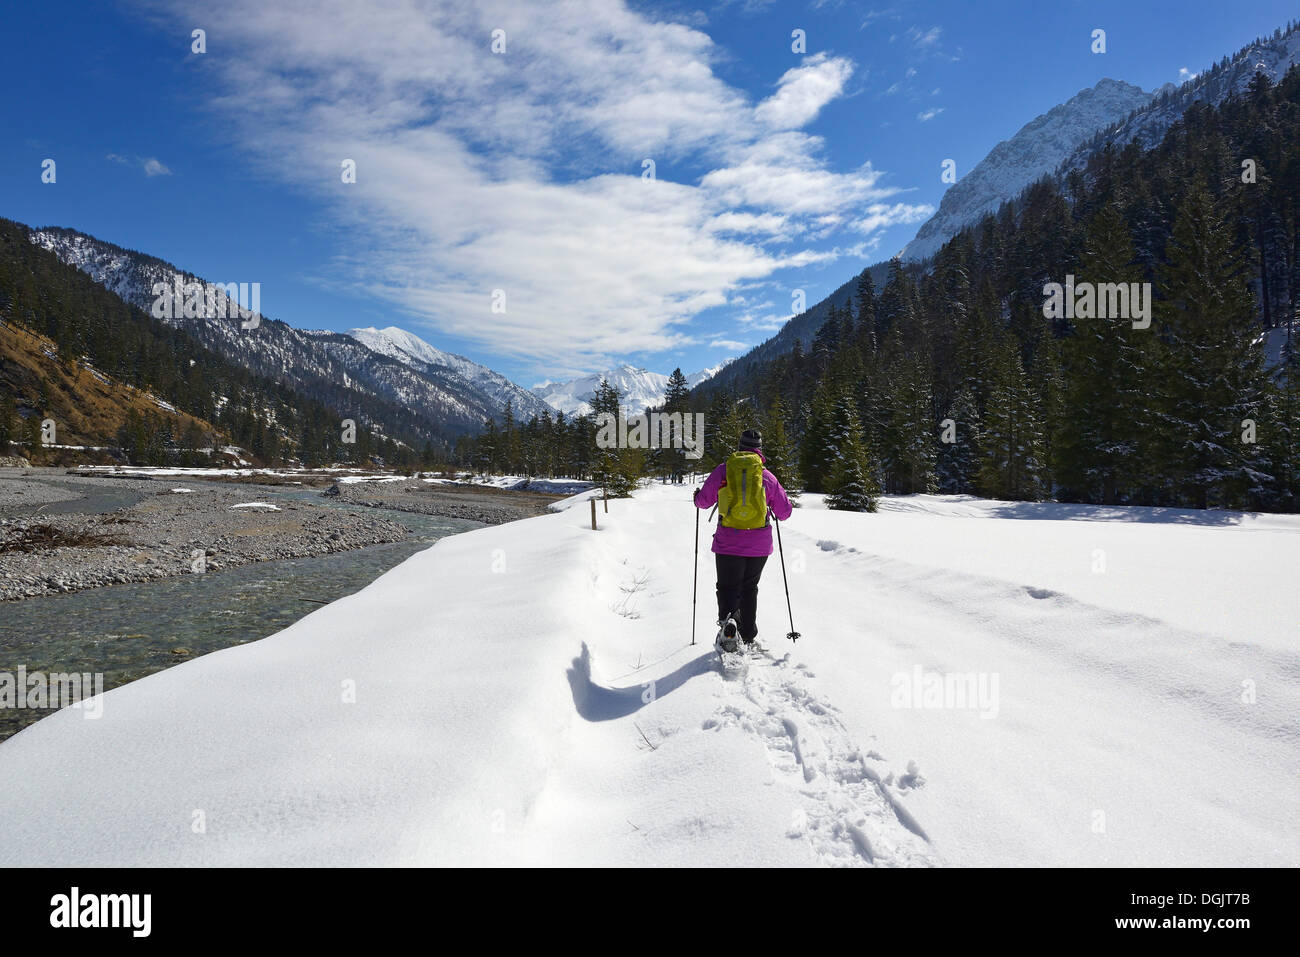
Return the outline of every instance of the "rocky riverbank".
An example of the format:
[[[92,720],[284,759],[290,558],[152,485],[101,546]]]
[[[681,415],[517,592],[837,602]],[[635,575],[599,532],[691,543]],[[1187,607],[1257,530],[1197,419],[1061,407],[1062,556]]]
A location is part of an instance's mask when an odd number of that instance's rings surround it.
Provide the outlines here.
[[[342,509],[260,496],[256,487],[125,479],[141,486],[146,496],[135,506],[102,514],[14,514],[15,509],[38,502],[65,501],[79,493],[79,483],[111,483],[119,489],[124,480],[76,479],[10,473],[0,477],[0,601],[213,571],[247,563],[326,554],[402,540],[409,534],[405,526],[359,509]]]
[[[416,479],[400,481],[374,481],[336,484],[321,494],[345,503],[463,519],[495,525],[545,513],[551,503],[561,499],[561,495],[523,491],[494,489],[489,487],[431,483]]]
[[[0,467],[0,518],[11,517],[14,513],[31,511],[38,507],[84,499],[93,499],[103,492],[124,493],[136,493],[131,499],[142,497],[158,489],[158,483],[141,478],[105,479],[66,474],[62,469],[24,467],[18,468]]]

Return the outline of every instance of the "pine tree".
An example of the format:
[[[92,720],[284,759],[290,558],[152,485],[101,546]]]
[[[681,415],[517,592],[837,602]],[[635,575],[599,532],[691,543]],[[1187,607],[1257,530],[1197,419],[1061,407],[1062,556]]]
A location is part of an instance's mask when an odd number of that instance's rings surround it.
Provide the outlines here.
[[[1280,383],[1274,394],[1275,417],[1269,432],[1269,460],[1275,480],[1273,507],[1292,512],[1300,510],[1300,357],[1291,346],[1284,353],[1284,365]]]
[[[672,475],[684,469],[683,461],[685,452],[682,443],[682,435],[674,429],[673,434],[661,436],[661,447],[655,450],[650,457],[657,473],[664,476]],[[663,411],[670,416],[677,415],[684,417],[690,414],[689,404],[689,389],[686,377],[679,367],[674,369],[669,377],[664,396]]]
[[[888,278],[875,309],[877,338],[882,340],[885,334],[901,326],[910,326],[914,319],[911,283],[899,257],[890,260]]]
[[[868,337],[874,342],[876,319],[876,300],[874,283],[870,273],[869,269],[864,269],[858,278],[855,293],[856,318],[858,335],[864,338]]]
[[[1289,328],[1282,354],[1282,364],[1275,396],[1276,419],[1270,431],[1272,437],[1268,451],[1276,480],[1275,507],[1287,511],[1300,511],[1300,342],[1292,339],[1292,330]]]
[[[1063,494],[1067,499],[1113,505],[1133,495],[1146,468],[1147,437],[1150,433],[1152,329],[1134,329],[1130,317],[1074,319],[1073,335],[1065,341],[1061,354],[1064,371],[1062,419],[1055,433],[1054,465]],[[1105,283],[1128,284],[1144,280],[1129,232],[1115,205],[1104,206],[1088,226],[1079,279],[1097,285]]]
[[[988,403],[982,421],[982,456],[978,479],[981,494],[995,498],[1036,501],[1042,497],[1044,464],[1041,457],[1042,439],[1036,398],[1026,376],[1015,339],[1005,334],[992,359],[993,372]]]
[[[593,476],[596,448],[596,430],[594,422],[590,415],[582,415],[574,418],[570,423],[567,431],[568,451],[570,475],[577,478],[586,479]]]
[[[829,367],[838,349],[843,337],[843,329],[839,311],[833,303],[828,305],[826,319],[814,334],[811,351],[815,370],[819,373],[824,373]]]
[[[478,441],[477,454],[474,464],[479,472],[485,476],[489,475],[493,472],[497,458],[500,439],[495,420],[490,417],[485,424],[485,428]]]
[[[688,381],[680,367],[674,369],[669,377],[664,396],[664,411],[670,413],[678,412],[683,414],[689,410],[689,391]]]
[[[595,427],[592,432],[594,449],[592,453],[593,476],[611,498],[627,497],[636,487],[644,473],[645,463],[644,450],[618,446],[619,423],[623,421],[620,392],[606,380],[602,380],[591,403]]]
[[[514,414],[513,401],[508,398],[503,411],[503,420],[501,428],[501,450],[502,466],[504,471],[512,474],[524,471],[523,461],[522,437]]]
[[[1053,335],[1049,325],[1044,322],[1034,352],[1029,372],[1030,383],[1037,400],[1042,437],[1043,484],[1045,493],[1050,496],[1054,489],[1057,457],[1060,451],[1059,439],[1066,424],[1065,380],[1063,368],[1061,342]]]
[[[1165,266],[1159,271],[1161,299],[1156,308],[1163,340],[1161,380],[1159,471],[1176,503],[1200,507],[1241,507],[1249,490],[1259,485],[1262,461],[1257,444],[1249,440],[1249,423],[1257,423],[1266,383],[1261,352],[1257,345],[1253,302],[1244,277],[1244,264],[1229,229],[1203,183],[1196,182],[1185,197],[1174,226]]]
[[[704,458],[704,469],[710,470],[727,459],[730,454],[736,450],[740,434],[747,426],[747,421],[742,417],[741,402],[733,398],[730,393],[723,392],[716,397],[706,418],[707,447]]]
[[[843,393],[835,405],[830,433],[835,452],[826,501],[828,509],[875,512],[881,490],[875,477],[874,464],[866,446],[851,396]]]
[[[804,490],[811,492],[828,492],[830,473],[834,465],[837,448],[833,432],[835,407],[839,398],[837,385],[833,380],[823,379],[818,386],[810,408],[800,449],[799,470]]]
[[[975,494],[980,458],[980,438],[981,434],[980,417],[973,390],[968,386],[963,386],[958,391],[944,418],[951,421],[951,442],[940,442],[936,469],[940,491],[947,494]]]
[[[882,452],[889,491],[902,494],[937,492],[935,434],[929,371],[920,359],[901,360],[891,368],[886,378],[887,401],[889,416],[884,429],[884,445]]]
[[[554,418],[548,410],[544,410],[537,424],[538,468],[539,474],[548,477],[556,477],[557,455],[559,448],[555,433]]]
[[[631,490],[624,487],[624,483],[617,439],[618,424],[622,420],[621,395],[606,379],[602,379],[590,403],[597,428],[596,437],[596,448],[593,454],[593,472],[595,480],[603,487],[609,497],[619,497]]]
[[[795,445],[790,439],[786,429],[788,412],[783,399],[778,394],[769,406],[762,424],[764,452],[767,467],[779,480],[793,502],[798,497],[801,480],[799,474]]]

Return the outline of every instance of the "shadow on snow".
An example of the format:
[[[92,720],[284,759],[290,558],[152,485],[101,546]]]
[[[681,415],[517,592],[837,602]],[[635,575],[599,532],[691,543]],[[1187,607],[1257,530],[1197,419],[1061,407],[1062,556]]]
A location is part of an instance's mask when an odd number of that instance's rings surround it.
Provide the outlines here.
[[[656,699],[672,692],[693,677],[714,671],[714,652],[710,646],[698,657],[686,662],[668,675],[629,687],[605,687],[594,682],[591,675],[591,657],[589,648],[584,641],[580,656],[575,658],[566,673],[571,689],[576,709],[580,716],[589,721],[601,721],[621,718],[634,713]]]

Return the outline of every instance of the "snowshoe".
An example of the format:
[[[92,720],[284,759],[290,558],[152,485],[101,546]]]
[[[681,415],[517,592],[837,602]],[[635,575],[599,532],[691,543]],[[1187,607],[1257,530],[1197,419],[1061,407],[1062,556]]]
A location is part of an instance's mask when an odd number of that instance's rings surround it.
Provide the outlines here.
[[[715,645],[724,674],[736,674],[744,671],[746,667],[746,655],[741,652],[739,638],[739,630],[734,617],[730,617],[721,624],[715,640]]]
[[[734,653],[738,650],[738,640],[739,630],[738,625],[734,617],[728,617],[721,625],[715,641],[721,652]]]

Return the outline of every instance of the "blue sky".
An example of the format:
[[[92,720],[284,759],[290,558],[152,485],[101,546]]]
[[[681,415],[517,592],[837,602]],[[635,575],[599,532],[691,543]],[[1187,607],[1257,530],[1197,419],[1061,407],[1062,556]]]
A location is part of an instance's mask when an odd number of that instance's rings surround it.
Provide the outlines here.
[[[959,175],[1030,119],[1107,75],[1151,89],[1203,68],[1295,15],[1294,5],[1264,0],[1251,3],[728,3],[700,6],[685,2],[455,3],[365,2],[74,3],[51,0],[5,11],[0,215],[34,225],[62,225],[162,257],[213,281],[260,282],[263,312],[306,329],[397,325],[525,383],[576,376],[628,361],[662,371],[711,366],[770,336],[790,311],[792,289],[803,289],[811,305],[852,275],[902,248],[941,197],[940,164],[952,157]],[[1107,30],[1107,53],[1089,50],[1094,28]],[[57,162],[57,183],[39,180],[46,157]],[[194,28],[206,30],[206,53],[190,52]],[[341,182],[342,160],[357,162],[357,182]],[[794,30],[805,31],[806,51],[792,51]],[[497,29],[504,31],[504,52],[490,49]]]

